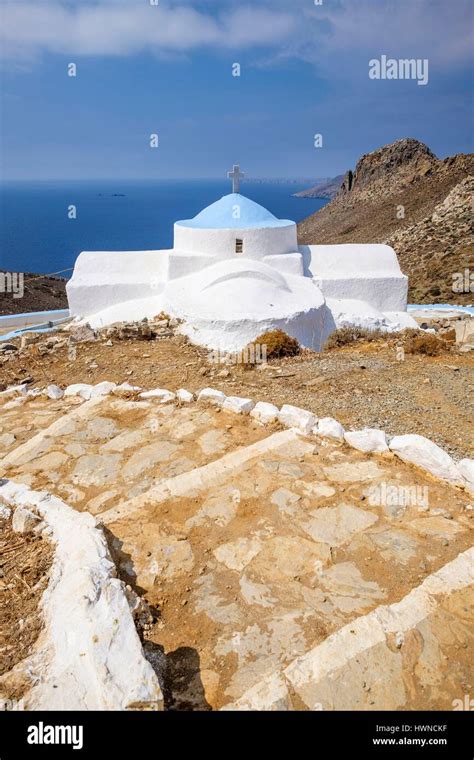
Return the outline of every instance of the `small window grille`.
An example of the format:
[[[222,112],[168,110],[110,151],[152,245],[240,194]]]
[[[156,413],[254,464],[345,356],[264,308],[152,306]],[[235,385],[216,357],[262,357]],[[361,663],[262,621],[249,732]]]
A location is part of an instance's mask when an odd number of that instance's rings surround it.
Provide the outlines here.
[[[235,250],[236,254],[242,254],[243,252],[243,239],[236,239],[236,243]]]

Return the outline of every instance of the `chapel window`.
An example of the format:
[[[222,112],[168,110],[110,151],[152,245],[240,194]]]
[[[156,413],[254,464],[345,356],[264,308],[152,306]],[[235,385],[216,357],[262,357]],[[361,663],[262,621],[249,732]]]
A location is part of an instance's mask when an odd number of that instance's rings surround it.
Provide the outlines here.
[[[242,254],[243,252],[243,239],[236,239],[236,243],[235,250],[236,254]]]

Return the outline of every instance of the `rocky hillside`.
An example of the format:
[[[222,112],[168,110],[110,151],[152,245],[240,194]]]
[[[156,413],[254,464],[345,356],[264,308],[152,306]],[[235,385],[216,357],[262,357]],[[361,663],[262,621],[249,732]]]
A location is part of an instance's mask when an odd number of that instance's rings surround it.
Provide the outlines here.
[[[68,308],[66,292],[66,280],[61,278],[25,273],[23,277],[23,294],[16,298],[14,292],[9,292],[8,284],[2,285],[7,282],[5,276],[0,279],[0,283],[3,287],[0,291],[0,315],[19,314],[34,311],[44,311]],[[20,294],[19,282],[15,279],[15,292]]]
[[[415,139],[403,139],[363,156],[354,170],[346,173],[340,192],[327,206],[299,224],[299,235],[301,243],[309,243],[386,242],[395,248],[403,270],[410,278],[410,302],[452,302],[468,304],[474,302],[474,294],[470,292],[453,292],[453,275],[468,268],[474,269],[474,245],[471,202],[474,178],[474,154],[461,154],[441,160],[437,158],[427,146]]]

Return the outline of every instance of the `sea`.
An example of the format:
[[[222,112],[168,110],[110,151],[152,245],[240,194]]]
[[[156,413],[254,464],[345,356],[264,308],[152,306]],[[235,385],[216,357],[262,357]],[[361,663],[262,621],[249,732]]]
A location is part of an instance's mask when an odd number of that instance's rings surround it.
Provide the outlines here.
[[[191,218],[208,205],[231,191],[227,180],[194,180],[158,180],[140,181],[124,180],[5,182],[0,185],[0,270],[46,274],[57,273],[69,278],[78,254],[84,250],[138,250],[171,248],[173,244],[173,223],[178,220]],[[268,209],[277,217],[299,221],[326,205],[327,199],[292,198],[292,193],[304,189],[304,185],[273,181],[249,181],[241,184],[241,192]]]

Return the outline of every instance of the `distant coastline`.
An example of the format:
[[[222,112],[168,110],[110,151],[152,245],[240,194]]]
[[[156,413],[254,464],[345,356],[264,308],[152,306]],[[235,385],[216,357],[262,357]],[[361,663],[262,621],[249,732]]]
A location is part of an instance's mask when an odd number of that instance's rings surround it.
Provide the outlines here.
[[[305,190],[294,193],[294,197],[302,198],[317,199],[315,198],[332,200],[337,195],[341,188],[344,179],[344,175],[339,175],[333,178],[328,178],[317,181],[313,186]]]

